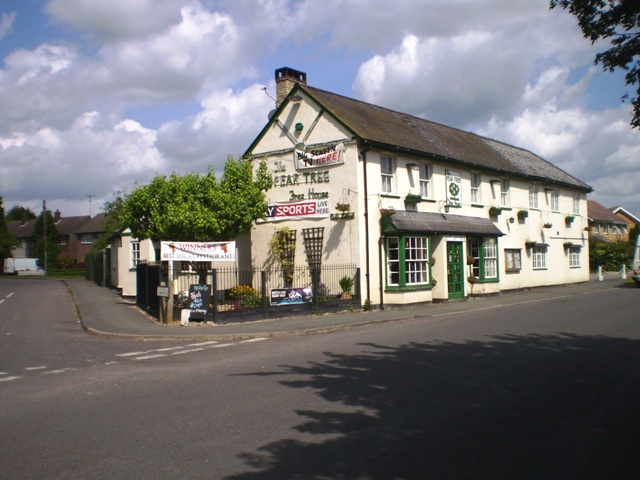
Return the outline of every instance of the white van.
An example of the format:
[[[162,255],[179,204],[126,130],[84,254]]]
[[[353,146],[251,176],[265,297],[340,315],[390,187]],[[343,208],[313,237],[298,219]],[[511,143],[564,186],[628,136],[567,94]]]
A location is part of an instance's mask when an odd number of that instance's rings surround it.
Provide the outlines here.
[[[4,264],[4,274],[23,275],[44,275],[44,270],[41,265],[39,259],[35,258],[6,258]]]

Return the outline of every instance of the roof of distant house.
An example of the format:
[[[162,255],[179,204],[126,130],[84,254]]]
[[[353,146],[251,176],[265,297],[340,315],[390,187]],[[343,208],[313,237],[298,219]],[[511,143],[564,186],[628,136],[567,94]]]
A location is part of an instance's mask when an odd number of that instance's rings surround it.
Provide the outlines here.
[[[629,224],[623,220],[609,209],[596,202],[592,200],[588,200],[588,218],[593,221],[596,221],[614,224],[625,225]]]

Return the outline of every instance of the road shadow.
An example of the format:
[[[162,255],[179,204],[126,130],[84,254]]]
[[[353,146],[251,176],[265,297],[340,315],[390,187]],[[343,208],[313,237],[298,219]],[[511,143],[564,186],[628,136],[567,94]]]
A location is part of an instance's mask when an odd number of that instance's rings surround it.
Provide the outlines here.
[[[287,437],[241,455],[248,471],[225,478],[230,479],[486,479],[640,479],[638,456],[640,444],[640,342],[618,338],[564,334],[556,336],[499,336],[483,342],[450,343],[444,342],[412,343],[396,347],[363,343],[364,353],[356,355],[326,354],[326,362],[284,366],[278,371],[252,374],[282,376],[281,384],[293,389],[312,389],[327,402],[323,410],[301,409],[296,412],[301,418],[295,430],[308,435],[309,442]]]

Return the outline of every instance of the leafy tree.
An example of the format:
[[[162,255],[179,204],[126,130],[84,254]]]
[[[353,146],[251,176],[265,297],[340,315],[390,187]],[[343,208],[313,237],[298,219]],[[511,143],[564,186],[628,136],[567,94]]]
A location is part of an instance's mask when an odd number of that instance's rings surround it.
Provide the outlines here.
[[[103,251],[111,242],[111,236],[120,229],[121,225],[122,208],[124,201],[125,192],[120,191],[115,194],[114,200],[110,202],[105,202],[103,209],[105,213],[105,219],[102,225],[102,231],[99,235],[98,239],[92,246],[92,251]]]
[[[608,243],[591,239],[589,247],[590,265],[591,270],[597,270],[599,265],[606,271],[614,272],[620,270],[623,264],[629,266],[630,262],[630,252],[629,243],[625,241],[620,241]]]
[[[47,210],[39,215],[35,223],[31,240],[35,247],[36,255],[47,269],[54,265],[55,267],[60,252],[59,237],[53,216],[49,210]],[[45,235],[46,237],[46,256],[47,262],[45,262]],[[46,225],[46,230],[43,228],[43,224]],[[43,214],[45,220],[43,221]],[[46,235],[43,233],[46,231]]]
[[[12,247],[18,244],[15,238],[10,233],[6,223],[5,212],[3,206],[3,198],[0,196],[0,273],[4,272],[4,259],[12,257]]]
[[[552,9],[558,6],[567,10],[576,17],[585,38],[589,39],[593,44],[600,40],[609,39],[612,47],[597,54],[595,58],[595,64],[602,64],[604,70],[612,72],[617,69],[622,69],[626,71],[625,79],[628,86],[635,86],[636,90],[630,101],[633,106],[634,114],[631,124],[634,127],[640,127],[640,58],[640,2],[632,0],[550,0],[550,5]],[[624,94],[623,100],[629,99],[629,94]]]
[[[7,211],[6,219],[9,221],[18,221],[24,218],[28,220],[35,219],[38,217],[36,215],[31,209],[16,205]]]
[[[211,167],[204,176],[197,173],[182,175],[174,173],[169,177],[157,176],[148,185],[138,186],[123,198],[122,203],[114,206],[119,224],[131,229],[132,235],[140,239],[206,242],[229,240],[250,229],[256,219],[264,218],[267,208],[265,193],[273,185],[264,160],[260,163],[254,175],[251,163],[246,160],[238,160],[228,157],[222,177],[218,179]],[[193,264],[199,273],[201,284],[207,274],[202,265]]]

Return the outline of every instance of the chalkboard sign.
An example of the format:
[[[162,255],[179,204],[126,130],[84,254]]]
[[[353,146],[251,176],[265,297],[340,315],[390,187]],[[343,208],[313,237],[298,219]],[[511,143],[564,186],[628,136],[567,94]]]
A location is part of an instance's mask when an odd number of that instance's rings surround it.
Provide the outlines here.
[[[209,307],[211,298],[211,285],[192,284],[189,287],[187,306],[191,311],[190,315],[190,319],[199,320],[204,320],[209,311]]]

